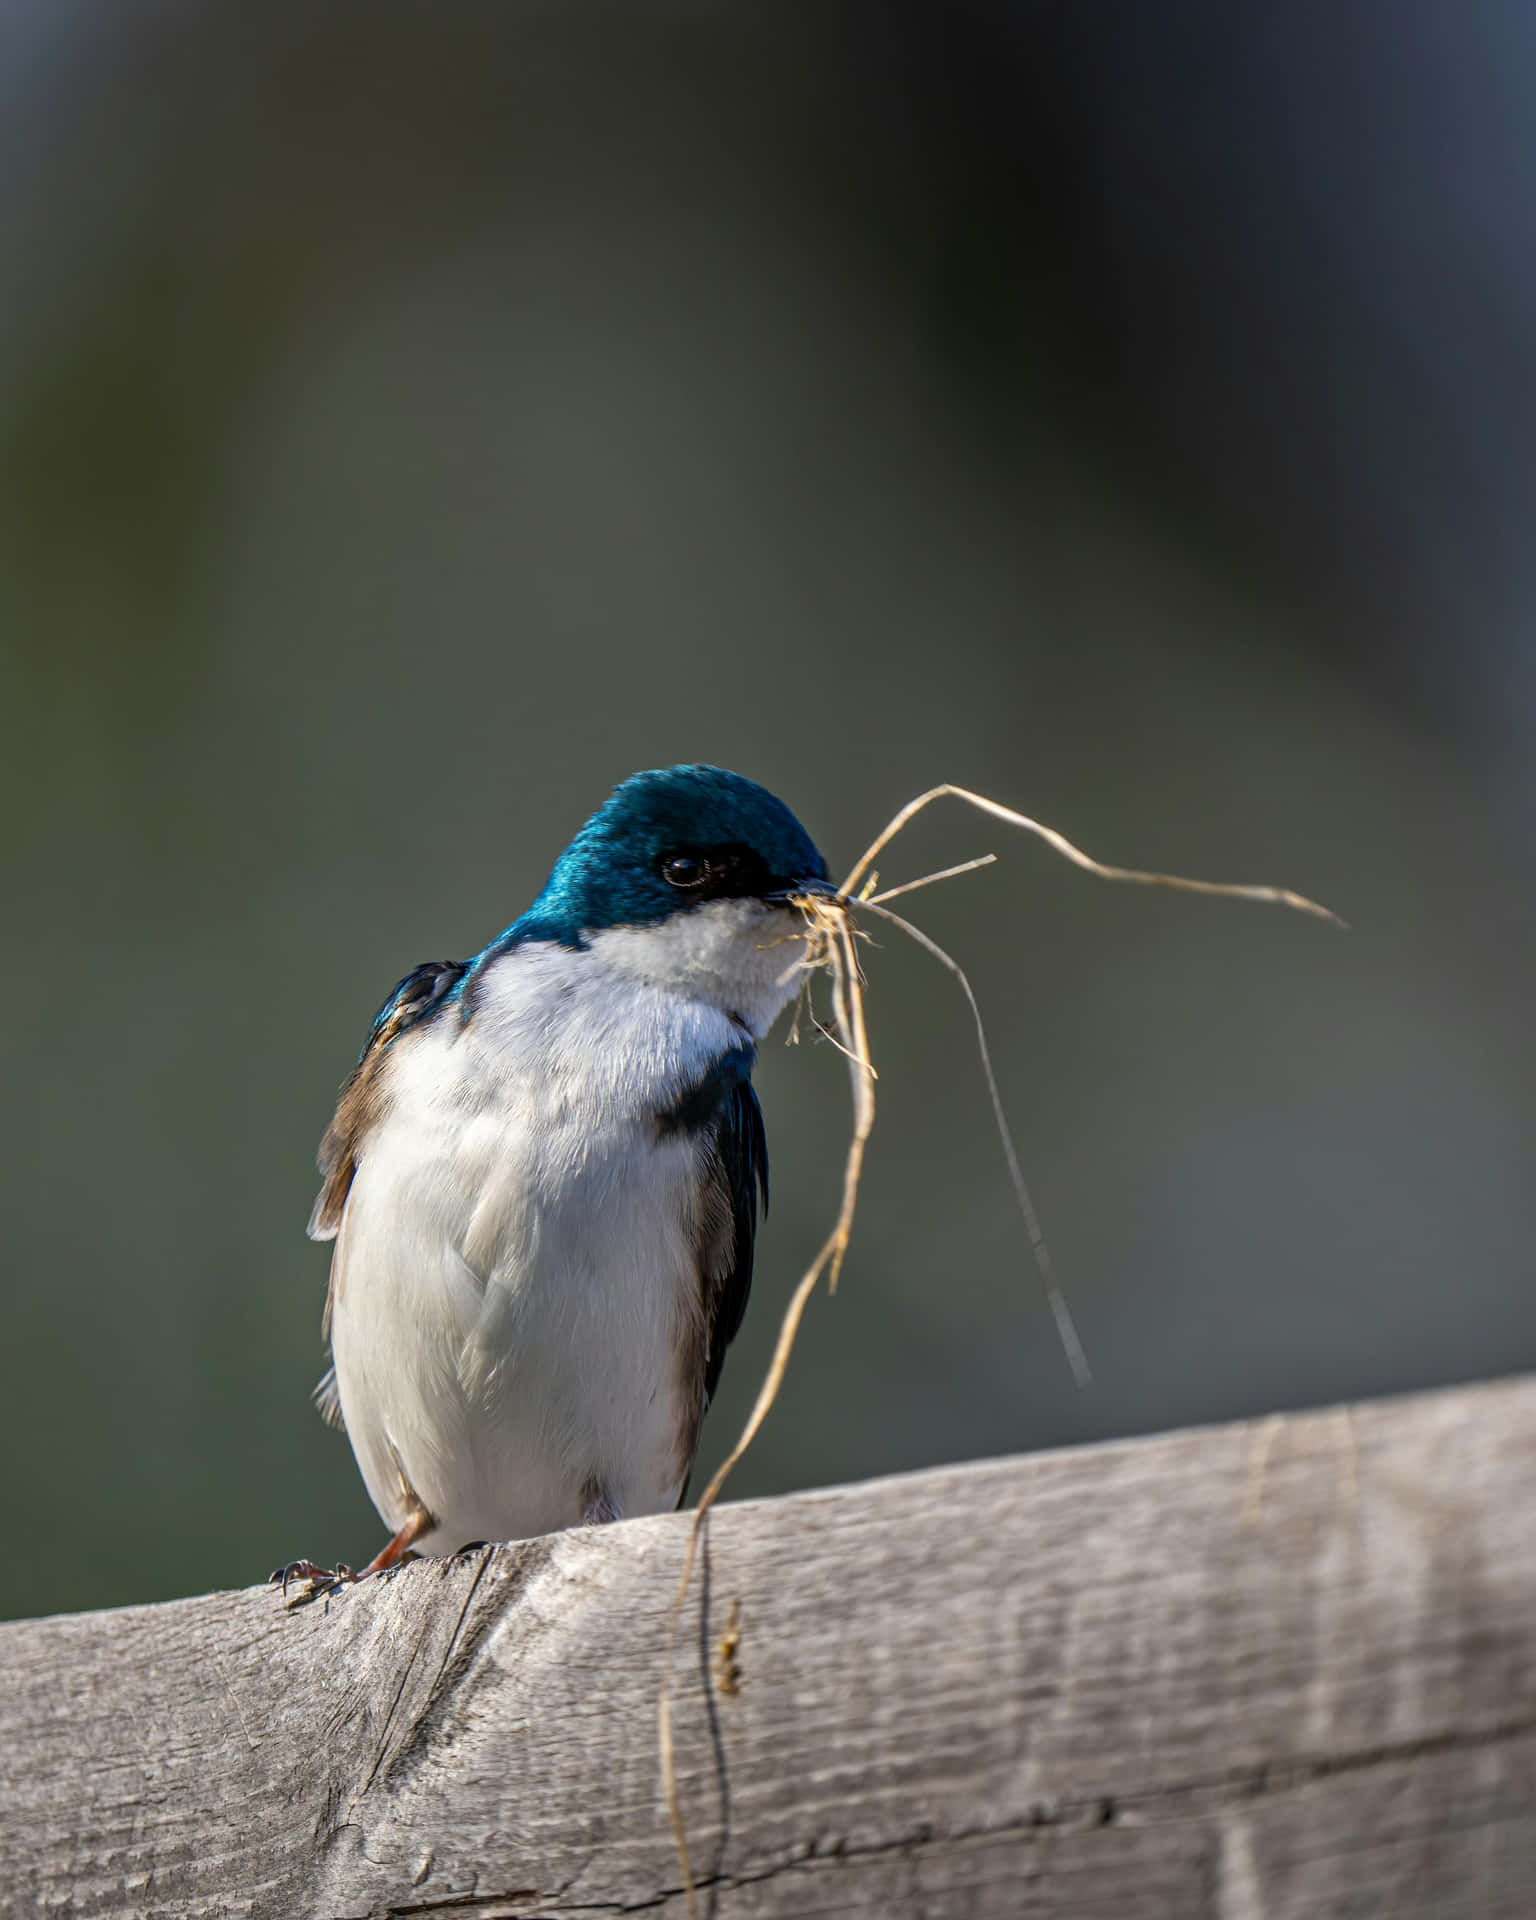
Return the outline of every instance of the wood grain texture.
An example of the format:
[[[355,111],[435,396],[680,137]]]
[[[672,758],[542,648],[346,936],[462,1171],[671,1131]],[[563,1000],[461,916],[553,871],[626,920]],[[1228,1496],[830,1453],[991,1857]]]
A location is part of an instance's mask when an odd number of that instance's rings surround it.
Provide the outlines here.
[[[1536,1380],[987,1464],[722,1509],[709,1522],[707,1601],[694,1600],[678,1662],[678,1762],[705,1911],[729,1920],[807,1914],[1090,1920],[1289,1920],[1530,1916],[1536,1891]],[[687,1524],[682,1516],[590,1530],[418,1566],[292,1613],[263,1587],[145,1608],[0,1626],[0,1910],[8,1914],[551,1916],[684,1911],[656,1763],[656,1700],[667,1612]],[[717,1646],[737,1607],[736,1691],[721,1689]]]

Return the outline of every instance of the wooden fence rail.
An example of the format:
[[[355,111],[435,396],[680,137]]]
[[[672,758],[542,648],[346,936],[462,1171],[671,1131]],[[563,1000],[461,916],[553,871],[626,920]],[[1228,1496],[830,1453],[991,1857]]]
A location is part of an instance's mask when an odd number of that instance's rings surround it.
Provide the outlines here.
[[[720,1510],[708,1525],[707,1592],[692,1602],[675,1670],[678,1768],[704,1914],[1159,1920],[1436,1920],[1536,1913],[1536,1380],[941,1471]],[[291,1613],[267,1588],[0,1627],[0,1907],[6,1914],[571,1916],[685,1911],[656,1760],[657,1682],[687,1519],[669,1516],[427,1562]]]

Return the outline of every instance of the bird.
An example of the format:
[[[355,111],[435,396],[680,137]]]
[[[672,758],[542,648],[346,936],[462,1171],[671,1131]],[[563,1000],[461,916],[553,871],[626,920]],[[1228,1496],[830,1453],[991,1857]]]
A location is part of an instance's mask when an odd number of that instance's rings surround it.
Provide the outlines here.
[[[322,1142],[310,1237],[333,1243],[323,1330],[332,1362],[314,1395],[322,1415],[344,1429],[389,1541],[360,1574],[297,1562],[273,1576],[349,1581],[419,1556],[676,1509],[684,1496],[703,1421],[748,1302],[759,1213],[768,1203],[768,1143],[752,1076],[758,1045],[797,991],[808,949],[797,897],[832,893],[823,856],[788,806],[750,779],[712,765],[687,764],[632,774],[578,830],[529,908],[470,960],[426,962],[405,975],[380,1009]]]

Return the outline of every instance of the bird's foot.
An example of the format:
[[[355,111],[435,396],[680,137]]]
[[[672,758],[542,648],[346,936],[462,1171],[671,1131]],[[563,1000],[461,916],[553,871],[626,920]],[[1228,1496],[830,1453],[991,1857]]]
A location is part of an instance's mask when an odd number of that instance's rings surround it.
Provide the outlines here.
[[[275,1569],[269,1578],[269,1585],[281,1587],[283,1599],[287,1602],[290,1583],[298,1583],[299,1589],[289,1606],[295,1607],[338,1591],[344,1586],[355,1584],[360,1576],[344,1563],[338,1563],[334,1569],[322,1568],[306,1558]]]
[[[288,1603],[291,1608],[331,1594],[373,1576],[395,1571],[404,1563],[418,1557],[412,1550],[413,1543],[432,1530],[437,1523],[419,1501],[407,1522],[366,1566],[357,1572],[340,1562],[334,1569],[321,1568],[307,1559],[301,1559],[274,1570],[267,1584],[281,1587],[285,1601],[290,1583],[300,1582],[300,1589],[294,1600]]]

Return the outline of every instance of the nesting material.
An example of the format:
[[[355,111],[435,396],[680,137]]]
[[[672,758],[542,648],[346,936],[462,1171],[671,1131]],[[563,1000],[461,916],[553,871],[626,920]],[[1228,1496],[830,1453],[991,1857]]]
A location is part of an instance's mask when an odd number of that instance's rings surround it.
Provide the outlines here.
[[[1100,863],[1049,826],[966,789],[948,783],[928,790],[902,807],[866,850],[837,891],[801,895],[795,901],[806,922],[805,957],[794,966],[803,970],[806,998],[814,975],[829,975],[830,1025],[813,1017],[814,1024],[848,1058],[854,1115],[839,1208],[831,1231],[797,1284],[784,1313],[768,1370],[741,1434],[702,1492],[694,1512],[671,1616],[667,1652],[658,1703],[658,1745],[664,1788],[690,1919],[697,1915],[697,1901],[676,1774],[671,1713],[671,1681],[677,1637],[696,1563],[702,1525],[730,1475],[760,1430],[779,1392],[806,1307],[822,1276],[835,1291],[852,1232],[865,1151],[874,1124],[876,1071],[868,1047],[863,998],[866,985],[856,950],[860,914],[870,914],[904,931],[956,978],[973,1016],[981,1062],[1014,1194],[1059,1334],[1079,1385],[1089,1379],[1088,1363],[1054,1270],[1012,1140],[976,997],[961,966],[925,933],[888,907],[897,897],[990,863],[996,856],[988,854],[880,892],[873,863],[917,813],[941,798],[955,798],[1010,826],[1032,833],[1073,864],[1100,879],[1284,906],[1342,927],[1346,924],[1333,911],[1291,890],[1264,885],[1213,882]]]

